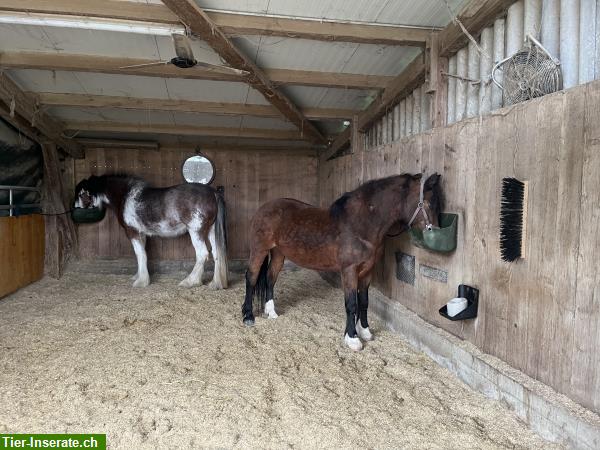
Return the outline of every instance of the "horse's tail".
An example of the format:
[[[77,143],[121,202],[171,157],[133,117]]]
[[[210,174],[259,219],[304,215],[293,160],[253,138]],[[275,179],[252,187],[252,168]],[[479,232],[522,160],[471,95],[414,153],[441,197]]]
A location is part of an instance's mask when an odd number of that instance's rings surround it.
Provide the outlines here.
[[[268,286],[268,280],[267,276],[269,267],[269,254],[267,254],[261,266],[257,279],[256,283],[253,289],[253,297],[259,301],[260,307],[258,314],[261,314],[265,307],[265,303],[267,302]]]
[[[228,271],[227,248],[226,217],[226,207],[223,193],[219,188],[215,193],[217,204],[217,213],[215,221],[213,225],[214,233],[214,243],[211,242],[213,253],[214,265],[215,263],[213,282],[213,287],[217,289],[223,289],[228,287]]]

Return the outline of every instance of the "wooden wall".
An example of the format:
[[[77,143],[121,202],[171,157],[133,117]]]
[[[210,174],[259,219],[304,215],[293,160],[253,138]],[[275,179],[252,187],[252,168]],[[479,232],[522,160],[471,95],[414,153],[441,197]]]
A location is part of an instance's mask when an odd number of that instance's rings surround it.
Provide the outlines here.
[[[43,216],[36,214],[14,217],[0,217],[0,299],[20,288],[40,279],[43,275],[44,269],[44,221]]]
[[[262,203],[280,197],[291,197],[313,203],[317,203],[317,161],[315,155],[302,150],[279,151],[208,150],[203,153],[214,161],[217,171],[213,186],[224,185],[227,208],[229,257],[233,259],[245,259],[248,255],[249,224],[253,214]],[[75,183],[93,174],[124,172],[140,176],[155,186],[168,186],[182,183],[181,167],[186,158],[193,155],[193,151],[166,149],[159,150],[87,149],[86,158],[75,162]],[[78,225],[78,232],[80,257],[87,259],[104,258],[135,257],[131,246],[113,213],[109,211],[106,218],[98,224]],[[147,246],[150,259],[194,259],[194,252],[188,234],[174,239],[151,238]]]
[[[564,393],[586,407],[600,412],[600,279],[598,267],[600,250],[600,82],[594,82],[476,118],[434,130],[381,147],[335,159],[320,165],[320,204],[327,205],[342,193],[369,179],[405,172],[439,172],[442,176],[448,211],[460,214],[458,250],[448,256],[430,253],[411,246],[406,236],[388,240],[377,283],[388,296],[399,301],[428,321],[472,342],[486,352],[499,357],[522,371]],[[501,262],[499,254],[499,203],[501,179],[508,176],[530,181],[527,253],[525,259],[511,264]],[[438,315],[438,309],[455,294],[459,283],[471,284],[481,289],[478,319],[462,322],[451,322]],[[417,278],[414,287],[395,279],[395,250],[415,255],[417,260]],[[421,264],[448,270],[447,284],[418,275]]]

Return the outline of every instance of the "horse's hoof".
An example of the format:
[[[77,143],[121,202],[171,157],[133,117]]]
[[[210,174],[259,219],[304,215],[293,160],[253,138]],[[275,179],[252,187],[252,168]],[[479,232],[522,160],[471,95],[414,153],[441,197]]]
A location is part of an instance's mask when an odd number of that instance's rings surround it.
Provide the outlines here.
[[[252,318],[247,318],[243,320],[243,324],[247,327],[253,327],[255,324],[255,320]]]
[[[150,282],[148,277],[140,277],[136,279],[137,280],[133,283],[133,287],[140,288],[147,287],[150,283]]]
[[[265,307],[264,312],[265,316],[270,319],[275,319],[279,316],[278,315],[275,311],[274,304],[274,300],[272,299],[265,303]]]
[[[346,332],[344,339],[345,344],[352,350],[355,351],[360,351],[363,349],[363,345],[359,338],[358,337],[352,338],[349,337],[347,333]]]
[[[372,341],[373,339],[373,335],[370,331],[369,327],[363,328],[360,323],[360,320],[356,325],[356,329],[358,336],[362,339],[366,341]]]
[[[209,283],[208,288],[211,290],[219,290],[224,289],[221,283],[215,282],[214,280]]]
[[[190,280],[186,278],[179,283],[179,286],[182,287],[189,288],[197,286],[201,284],[199,281],[196,281]]]

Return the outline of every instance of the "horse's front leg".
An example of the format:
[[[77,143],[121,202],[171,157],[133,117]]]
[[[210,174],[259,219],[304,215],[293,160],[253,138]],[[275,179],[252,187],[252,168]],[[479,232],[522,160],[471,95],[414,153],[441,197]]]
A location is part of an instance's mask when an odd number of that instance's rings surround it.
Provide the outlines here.
[[[130,237],[131,241],[137,260],[138,270],[132,287],[147,287],[150,282],[149,275],[147,267],[147,256],[145,248],[146,242],[146,236],[140,233]]]
[[[362,350],[363,346],[357,334],[356,327],[357,305],[358,283],[358,276],[356,266],[349,266],[351,267],[344,268],[341,273],[343,291],[344,289],[345,307],[347,316],[347,320],[344,341],[347,346],[354,351],[358,351]]]
[[[369,273],[358,280],[358,319],[356,323],[356,330],[359,337],[365,341],[369,341],[373,340],[373,336],[369,328],[367,317],[368,303],[369,303],[368,292],[371,280],[371,273]]]

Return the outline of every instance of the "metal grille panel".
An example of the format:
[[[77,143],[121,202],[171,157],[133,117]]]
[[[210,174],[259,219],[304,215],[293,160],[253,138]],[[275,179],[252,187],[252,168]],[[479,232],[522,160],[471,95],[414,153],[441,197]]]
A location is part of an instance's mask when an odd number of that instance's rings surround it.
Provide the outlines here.
[[[396,275],[397,279],[406,283],[410,285],[414,286],[415,282],[415,256],[414,256],[400,252],[395,252],[397,266],[396,267]]]

